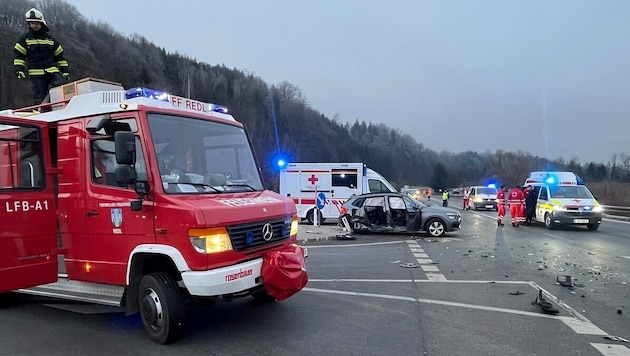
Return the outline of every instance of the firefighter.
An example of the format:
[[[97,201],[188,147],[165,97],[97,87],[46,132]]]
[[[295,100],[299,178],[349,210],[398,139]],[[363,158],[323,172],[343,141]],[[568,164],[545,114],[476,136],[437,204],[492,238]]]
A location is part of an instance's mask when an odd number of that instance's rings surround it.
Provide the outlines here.
[[[497,225],[499,226],[503,226],[503,218],[506,214],[505,207],[506,202],[505,197],[505,185],[502,185],[498,191],[497,196],[497,209],[498,213],[497,220]]]
[[[29,26],[29,31],[23,35],[14,46],[14,68],[18,79],[25,79],[27,73],[31,81],[35,104],[36,105],[42,104],[47,95],[50,87],[61,85],[64,81],[69,80],[68,62],[64,59],[62,46],[53,37],[48,34],[49,29],[43,15],[39,10],[32,8],[25,13],[26,19]]]
[[[510,207],[511,220],[512,226],[517,227],[521,225],[525,221],[523,213],[524,209],[525,199],[523,192],[518,185],[514,187],[514,188],[510,190],[508,199]]]

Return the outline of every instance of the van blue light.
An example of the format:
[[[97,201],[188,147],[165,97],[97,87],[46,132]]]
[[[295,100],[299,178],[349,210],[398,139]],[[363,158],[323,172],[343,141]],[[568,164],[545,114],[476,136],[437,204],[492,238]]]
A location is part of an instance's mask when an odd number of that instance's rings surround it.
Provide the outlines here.
[[[556,181],[555,177],[551,176],[550,176],[545,179],[545,183],[550,184],[555,184],[556,182]]]
[[[496,189],[496,184],[492,183],[490,185],[489,183],[487,187],[489,188]]]

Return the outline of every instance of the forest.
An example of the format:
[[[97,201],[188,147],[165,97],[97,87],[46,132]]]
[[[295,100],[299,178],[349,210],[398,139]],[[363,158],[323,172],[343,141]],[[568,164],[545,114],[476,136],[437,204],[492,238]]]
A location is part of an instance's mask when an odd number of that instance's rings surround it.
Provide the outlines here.
[[[570,170],[581,176],[604,204],[630,206],[630,154],[623,152],[615,153],[605,162],[580,162],[579,157],[547,159],[521,151],[513,152],[502,150],[479,152],[436,152],[402,131],[385,125],[356,120],[350,123],[327,117],[311,106],[299,87],[287,81],[270,84],[254,74],[225,65],[208,64],[156,45],[141,35],[123,35],[106,23],[89,21],[73,6],[61,0],[1,0],[0,9],[0,109],[15,108],[31,105],[32,95],[29,80],[17,80],[13,64],[13,47],[19,36],[27,30],[23,14],[33,6],[43,12],[53,35],[63,46],[73,79],[91,77],[122,83],[125,88],[143,86],[203,101],[227,106],[234,117],[245,125],[249,133],[268,189],[277,189],[278,173],[273,160],[280,155],[294,162],[363,162],[386,177],[394,186],[415,185],[431,186],[435,189],[480,184],[492,177],[508,185],[521,183],[531,170]],[[434,123],[422,121],[421,116],[418,123],[432,128]]]

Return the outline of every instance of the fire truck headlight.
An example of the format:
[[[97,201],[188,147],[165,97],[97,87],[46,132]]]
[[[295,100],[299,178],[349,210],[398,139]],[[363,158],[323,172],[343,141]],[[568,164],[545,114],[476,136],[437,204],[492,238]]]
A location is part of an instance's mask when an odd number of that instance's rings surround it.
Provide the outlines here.
[[[292,236],[298,234],[298,229],[299,223],[298,225],[298,220],[297,216],[293,216],[291,223],[290,235]]]
[[[189,230],[190,241],[197,252],[210,254],[228,251],[233,249],[229,235],[225,228],[212,228],[208,229],[193,229]]]

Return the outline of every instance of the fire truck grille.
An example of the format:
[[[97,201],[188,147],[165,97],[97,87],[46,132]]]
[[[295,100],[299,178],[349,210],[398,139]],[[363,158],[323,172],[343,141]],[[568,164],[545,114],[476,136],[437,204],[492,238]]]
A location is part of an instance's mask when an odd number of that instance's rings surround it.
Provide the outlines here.
[[[290,235],[291,218],[260,222],[256,222],[238,225],[228,226],[228,231],[234,250],[238,252],[245,251],[262,247],[288,239]]]

